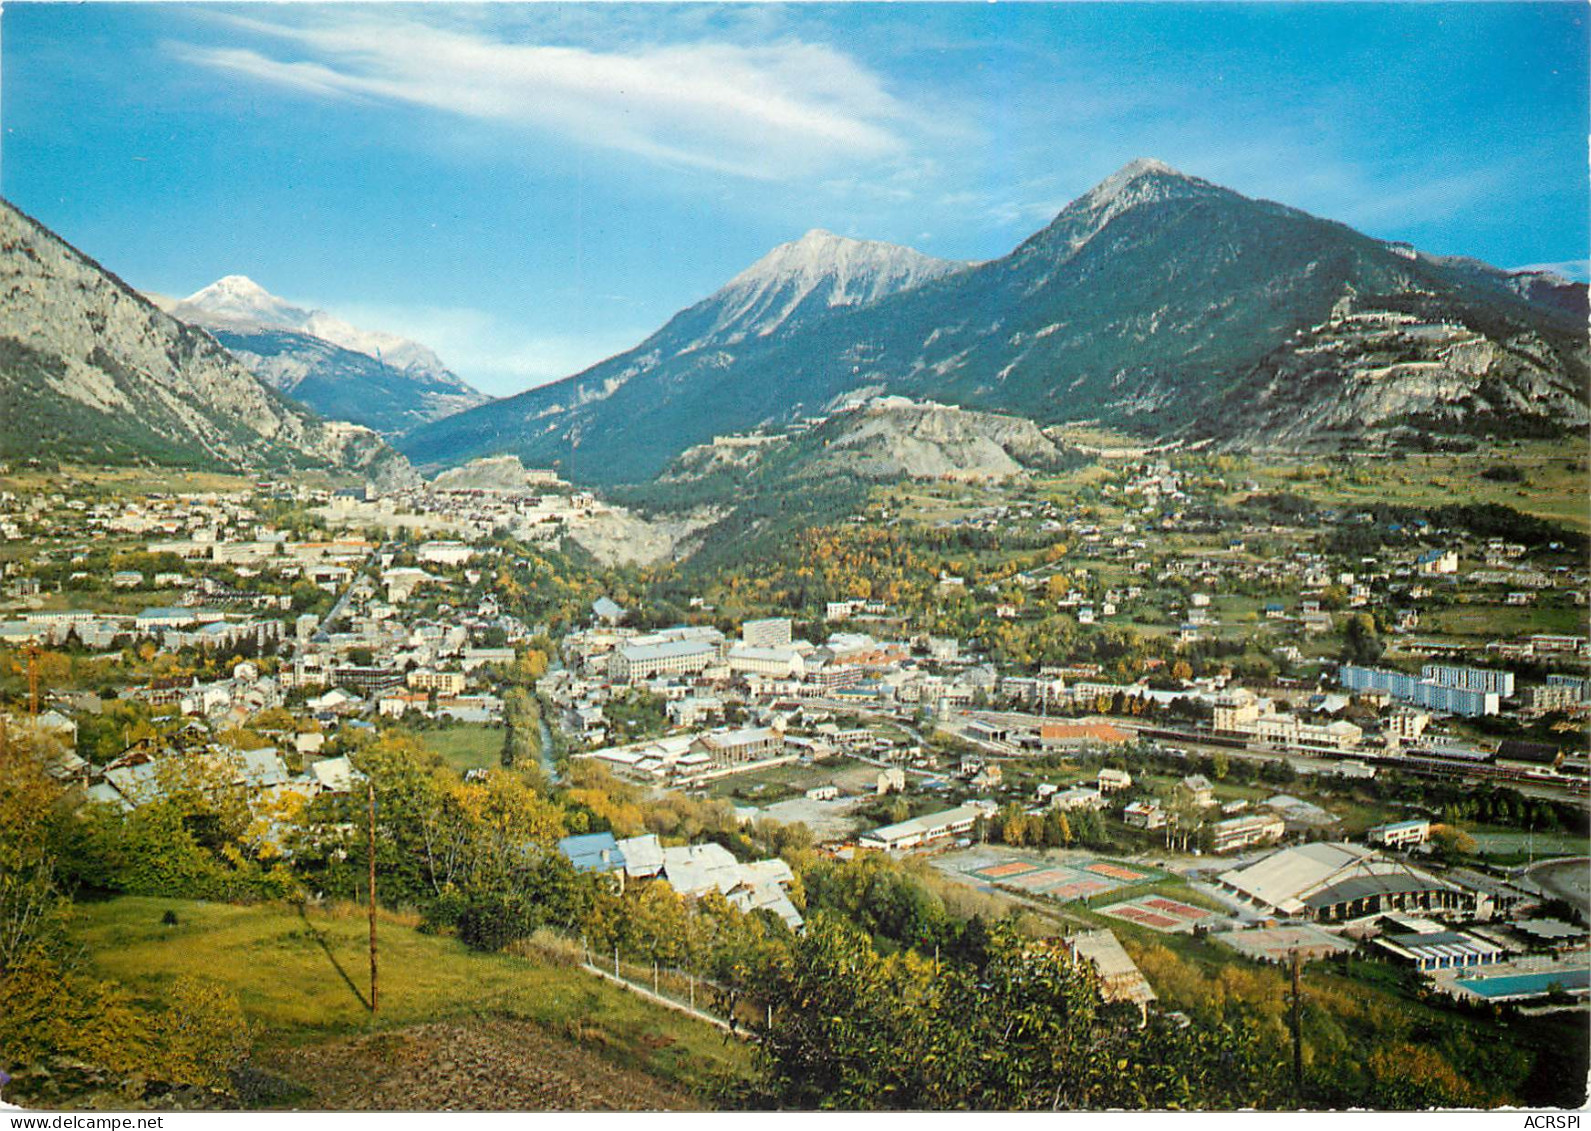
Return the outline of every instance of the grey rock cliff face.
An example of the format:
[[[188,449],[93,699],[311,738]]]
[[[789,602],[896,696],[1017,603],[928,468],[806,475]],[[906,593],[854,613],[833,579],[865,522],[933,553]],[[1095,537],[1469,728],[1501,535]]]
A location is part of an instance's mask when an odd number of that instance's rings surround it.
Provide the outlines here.
[[[741,476],[756,469],[782,476],[792,483],[839,475],[871,480],[924,479],[1006,479],[1062,464],[1069,454],[1029,419],[885,396],[837,412],[818,428],[798,437],[773,436],[760,443],[719,443],[699,445],[682,454],[660,479],[665,482],[686,483],[724,472]]]
[[[1306,447],[1324,437],[1345,435],[1374,440],[1392,439],[1423,426],[1507,428],[1510,421],[1544,420],[1579,429],[1591,422],[1584,379],[1585,349],[1569,351],[1526,329],[1488,335],[1456,321],[1381,308],[1350,295],[1344,298],[1327,321],[1298,335],[1263,365],[1256,381],[1244,390],[1253,426],[1248,438],[1280,446]]]
[[[515,492],[526,490],[533,486],[527,470],[516,456],[505,456],[475,460],[461,467],[447,470],[436,477],[432,485],[438,490],[473,490]]]
[[[243,467],[305,463],[393,471],[407,465],[367,430],[320,422],[267,388],[209,336],[159,310],[122,281],[10,205],[0,201],[0,340],[6,344],[6,363],[0,366],[0,391],[9,410],[0,416],[6,454],[54,456],[64,453],[32,450],[51,440],[70,441],[72,457],[93,456],[95,427],[128,439],[117,451],[145,444],[165,462],[195,461]],[[42,435],[32,423],[58,421],[59,434]]]
[[[1021,474],[1028,468],[1047,466],[1059,456],[1059,449],[1031,420],[998,414],[966,411],[949,406],[926,404],[876,406],[859,413],[829,445],[816,467],[849,472],[867,478],[1004,478]]]

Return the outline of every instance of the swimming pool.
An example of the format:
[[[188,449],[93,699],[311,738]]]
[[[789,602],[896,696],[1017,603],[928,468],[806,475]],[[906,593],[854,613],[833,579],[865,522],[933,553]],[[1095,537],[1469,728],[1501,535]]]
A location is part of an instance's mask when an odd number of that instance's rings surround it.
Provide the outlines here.
[[[1458,984],[1472,992],[1488,998],[1495,998],[1545,993],[1554,983],[1570,991],[1591,988],[1591,968],[1574,968],[1556,971],[1475,979],[1461,979]]]

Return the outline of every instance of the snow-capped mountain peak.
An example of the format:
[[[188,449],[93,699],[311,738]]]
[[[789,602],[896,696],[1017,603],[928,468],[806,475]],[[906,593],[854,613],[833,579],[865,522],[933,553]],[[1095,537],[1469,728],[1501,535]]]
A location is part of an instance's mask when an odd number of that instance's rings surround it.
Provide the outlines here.
[[[286,330],[310,335],[339,347],[371,357],[398,371],[453,382],[458,381],[436,354],[426,346],[395,334],[356,327],[323,311],[302,308],[276,296],[245,275],[228,275],[178,302],[169,312],[186,321],[214,329],[245,331],[264,328]]]
[[[1187,180],[1186,176],[1171,166],[1155,158],[1142,157],[1135,159],[1108,177],[1092,190],[1092,194],[1102,198],[1107,198],[1115,196],[1133,182],[1145,176],[1156,175]]]
[[[1074,253],[1118,216],[1140,205],[1205,193],[1227,191],[1178,171],[1164,162],[1151,158],[1138,158],[1119,169],[1062,209],[1050,226],[1031,239],[1025,247],[1055,250],[1058,240],[1063,254]]]
[[[866,303],[967,267],[966,263],[935,258],[904,246],[841,236],[816,227],[799,238],[776,247],[734,278],[708,301],[720,307],[712,334],[731,333],[735,339],[746,334],[768,335],[778,328],[801,306],[809,304],[834,307]]]
[[[326,417],[354,421],[387,433],[482,403],[489,399],[449,370],[439,357],[426,346],[394,334],[356,327],[323,311],[301,307],[276,296],[245,275],[228,275],[177,302],[161,302],[161,308],[179,320],[205,328],[267,383],[297,397]]]
[[[179,308],[203,312],[213,321],[218,319],[280,328],[299,329],[310,314],[273,295],[245,275],[227,275],[180,301]]]

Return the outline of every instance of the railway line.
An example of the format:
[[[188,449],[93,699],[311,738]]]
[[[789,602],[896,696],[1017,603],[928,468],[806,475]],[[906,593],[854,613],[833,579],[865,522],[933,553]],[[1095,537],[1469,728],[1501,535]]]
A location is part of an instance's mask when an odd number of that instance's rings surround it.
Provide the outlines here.
[[[1268,760],[1283,757],[1299,768],[1328,770],[1344,759],[1435,780],[1479,782],[1510,786],[1528,794],[1562,800],[1582,800],[1591,795],[1591,778],[1544,769],[1537,770],[1501,765],[1478,759],[1445,758],[1429,753],[1396,753],[1357,750],[1329,755],[1320,752],[1277,747],[1238,736],[1216,734],[1205,731],[1187,731],[1111,717],[1109,722],[1144,739],[1225,750],[1234,756]],[[979,711],[967,715],[1007,725],[1033,728],[1055,719],[1018,713]]]

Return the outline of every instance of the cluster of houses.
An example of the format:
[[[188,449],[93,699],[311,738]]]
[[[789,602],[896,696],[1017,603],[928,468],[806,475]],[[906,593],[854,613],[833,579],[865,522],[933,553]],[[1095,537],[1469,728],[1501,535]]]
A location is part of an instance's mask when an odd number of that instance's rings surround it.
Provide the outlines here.
[[[503,531],[524,542],[552,542],[565,534],[570,526],[603,514],[612,509],[590,492],[572,488],[550,470],[526,469],[512,458],[486,461],[439,476],[435,481],[369,498],[348,492],[335,496],[313,512],[331,526],[359,529],[407,530],[430,535],[446,535],[470,544]]]
[[[105,764],[94,765],[75,752],[77,725],[56,709],[35,716],[6,716],[0,722],[11,736],[33,731],[49,741],[37,743],[46,773],[63,784],[78,787],[87,801],[113,805],[125,811],[158,801],[177,790],[239,791],[256,819],[255,841],[280,845],[283,822],[320,794],[353,792],[365,779],[346,756],[318,757],[327,736],[319,729],[293,729],[271,735],[277,744],[245,749],[217,739],[209,726],[193,718],[162,734],[137,738]]]
[[[654,834],[617,839],[609,832],[563,837],[558,848],[579,872],[610,875],[622,890],[628,885],[661,881],[689,901],[714,892],[744,912],[766,911],[776,916],[794,930],[800,929],[804,921],[787,894],[796,877],[786,862],[777,858],[742,863],[717,842],[665,847]]]

